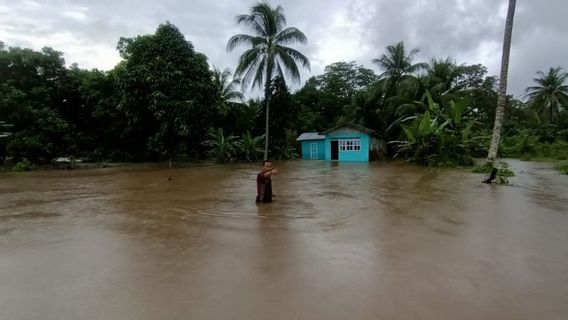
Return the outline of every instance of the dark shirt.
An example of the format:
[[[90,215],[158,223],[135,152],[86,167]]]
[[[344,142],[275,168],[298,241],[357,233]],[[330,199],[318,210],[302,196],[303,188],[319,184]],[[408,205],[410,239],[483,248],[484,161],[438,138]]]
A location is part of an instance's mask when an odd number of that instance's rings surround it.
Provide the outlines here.
[[[265,177],[264,172],[260,172],[257,176],[257,193],[256,202],[259,203],[267,203],[272,202],[272,193],[271,178],[269,177]]]

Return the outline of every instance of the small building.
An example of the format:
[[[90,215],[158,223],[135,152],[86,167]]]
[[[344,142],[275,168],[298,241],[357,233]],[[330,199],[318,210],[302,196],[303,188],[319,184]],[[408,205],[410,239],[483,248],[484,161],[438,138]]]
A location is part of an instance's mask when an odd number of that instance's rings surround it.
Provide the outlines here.
[[[301,159],[312,160],[325,160],[325,139],[326,137],[316,132],[311,132],[307,133],[302,133],[296,140],[301,142]]]
[[[348,123],[331,128],[321,133],[303,133],[296,139],[302,143],[302,159],[311,160],[346,161],[369,162],[372,153],[378,144],[376,139],[374,138],[375,132],[372,130],[356,124]]]

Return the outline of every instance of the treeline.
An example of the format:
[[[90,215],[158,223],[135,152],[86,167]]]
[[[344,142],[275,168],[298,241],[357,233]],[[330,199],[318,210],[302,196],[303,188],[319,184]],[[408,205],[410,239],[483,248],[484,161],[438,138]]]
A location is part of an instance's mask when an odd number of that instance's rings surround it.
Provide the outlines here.
[[[260,159],[264,144],[264,99],[243,101],[240,79],[234,79],[229,71],[222,71],[209,65],[206,56],[198,52],[174,25],[167,23],[159,26],[154,34],[119,40],[117,48],[123,60],[111,71],[85,70],[73,65],[66,69],[61,52],[48,48],[37,51],[0,45],[0,160],[16,163],[25,159],[38,164],[47,163],[58,157],[84,158],[88,160],[147,161],[212,158],[219,161]],[[485,66],[458,64],[450,58],[434,59],[427,63],[415,62],[416,49],[410,50],[401,42],[387,47],[385,54],[372,61],[381,69],[381,74],[352,62],[337,62],[326,67],[323,74],[311,77],[300,90],[291,94],[283,77],[278,76],[270,81],[270,158],[294,159],[299,151],[295,138],[302,132],[322,131],[340,123],[353,122],[375,130],[385,145],[383,156],[404,158],[424,165],[447,166],[470,165],[473,157],[484,157],[487,150],[495,112],[498,78],[488,75]],[[548,72],[536,74],[535,86],[527,89],[527,102],[508,97],[501,156],[568,158],[568,120],[566,74],[559,68],[551,68]]]

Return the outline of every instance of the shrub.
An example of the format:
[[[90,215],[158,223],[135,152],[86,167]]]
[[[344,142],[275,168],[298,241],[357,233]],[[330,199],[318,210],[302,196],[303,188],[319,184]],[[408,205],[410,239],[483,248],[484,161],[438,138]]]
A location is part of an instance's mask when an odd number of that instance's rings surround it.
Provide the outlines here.
[[[23,160],[17,163],[13,169],[13,171],[20,172],[29,171],[33,169],[34,167],[33,165],[28,159],[24,158]]]
[[[507,163],[502,161],[499,165],[496,179],[498,184],[505,184],[505,185],[509,184],[508,178],[511,177],[515,176],[514,172]]]
[[[555,169],[559,171],[561,174],[568,175],[568,162],[564,161],[562,162],[560,162],[555,165]]]
[[[505,185],[509,184],[508,178],[515,176],[514,172],[506,162],[500,161],[497,167],[498,171],[497,170],[496,181],[499,184],[505,184]],[[493,169],[492,165],[488,163],[484,163],[483,165],[477,166],[471,171],[479,174],[490,174]]]

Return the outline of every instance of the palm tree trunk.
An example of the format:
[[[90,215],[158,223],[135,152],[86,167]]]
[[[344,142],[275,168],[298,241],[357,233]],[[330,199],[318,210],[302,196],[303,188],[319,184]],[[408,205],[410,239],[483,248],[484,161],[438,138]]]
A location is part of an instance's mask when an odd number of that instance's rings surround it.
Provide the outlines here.
[[[270,88],[272,71],[273,65],[271,59],[268,60],[267,66],[265,88],[265,102],[266,106],[265,111],[266,111],[265,134],[265,139],[264,160],[268,160],[268,156],[269,134],[269,117],[270,95]]]
[[[497,157],[497,153],[501,137],[501,131],[503,122],[506,99],[508,72],[511,41],[516,0],[509,0],[507,17],[506,21],[504,37],[500,76],[500,81],[494,128],[490,147],[486,161],[490,164],[493,165]]]
[[[266,112],[265,132],[265,142],[264,155],[263,159],[266,160],[268,160],[268,154],[269,134],[269,94],[265,94]]]

